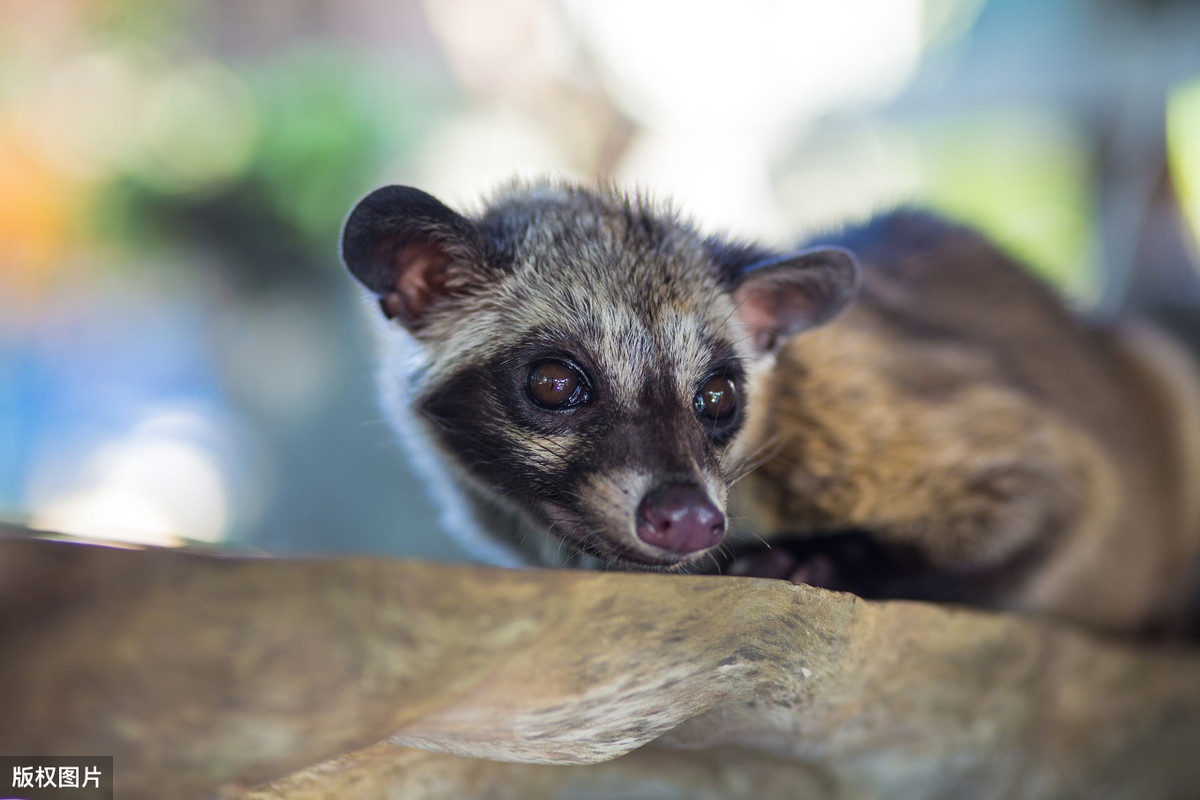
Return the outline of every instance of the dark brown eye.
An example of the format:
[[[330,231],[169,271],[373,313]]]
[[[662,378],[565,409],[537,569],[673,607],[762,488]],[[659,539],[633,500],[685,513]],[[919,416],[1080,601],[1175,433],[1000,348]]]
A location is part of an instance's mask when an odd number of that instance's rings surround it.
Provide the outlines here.
[[[557,361],[547,361],[534,366],[530,371],[527,386],[530,397],[539,405],[549,409],[564,409],[578,405],[587,399],[586,383],[579,371],[565,363]]]
[[[697,412],[701,417],[711,420],[723,420],[732,415],[737,406],[737,399],[735,385],[728,377],[718,375],[710,378],[704,383],[695,396],[695,405]]]

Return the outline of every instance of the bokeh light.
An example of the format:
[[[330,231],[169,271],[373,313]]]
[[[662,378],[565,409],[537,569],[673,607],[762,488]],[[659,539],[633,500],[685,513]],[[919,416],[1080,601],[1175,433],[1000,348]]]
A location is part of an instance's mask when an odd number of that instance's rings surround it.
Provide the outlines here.
[[[1190,238],[1196,263],[1200,264],[1200,77],[1175,89],[1168,98],[1167,115],[1167,134],[1171,171],[1190,230]]]

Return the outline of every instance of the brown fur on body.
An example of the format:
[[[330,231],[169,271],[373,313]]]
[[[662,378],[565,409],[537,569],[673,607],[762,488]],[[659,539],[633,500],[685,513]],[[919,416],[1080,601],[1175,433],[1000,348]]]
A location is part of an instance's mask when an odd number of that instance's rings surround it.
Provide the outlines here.
[[[1079,323],[1049,291],[979,235],[923,214],[901,212],[832,240],[857,252],[864,269],[858,300],[832,323],[790,341],[756,392],[747,442],[774,440],[773,455],[740,486],[734,500],[765,538],[822,530],[863,530],[877,541],[912,548],[931,570],[909,581],[888,575],[873,594],[930,592],[950,599],[1043,611],[1107,627],[1132,628],[1178,616],[1196,558],[1200,525],[1196,501],[1200,486],[1200,393],[1194,369],[1173,343],[1143,326],[1096,330]]]
[[[1054,296],[980,236],[924,214],[900,211],[828,241],[839,246],[793,257],[701,235],[671,211],[613,192],[542,184],[509,188],[476,217],[459,216],[420,191],[390,187],[368,197],[348,219],[342,247],[349,268],[381,299],[382,392],[390,417],[450,512],[454,533],[479,532],[505,544],[483,555],[507,563],[728,571],[803,580],[874,596],[928,597],[1047,612],[1097,625],[1129,629],[1159,622],[1178,610],[1200,535],[1200,517],[1186,489],[1198,482],[1200,383],[1170,343],[1151,333],[1092,330],[1073,319]],[[741,526],[719,548],[680,555],[646,544],[635,521],[655,487],[683,482],[723,509],[728,498]],[[532,403],[526,383],[537,363],[563,361],[586,377],[589,393],[576,407],[549,411]],[[698,388],[712,374],[729,377],[740,396],[736,414],[719,426],[696,415]],[[853,293],[847,250],[857,254],[862,276],[858,299],[831,321]]]

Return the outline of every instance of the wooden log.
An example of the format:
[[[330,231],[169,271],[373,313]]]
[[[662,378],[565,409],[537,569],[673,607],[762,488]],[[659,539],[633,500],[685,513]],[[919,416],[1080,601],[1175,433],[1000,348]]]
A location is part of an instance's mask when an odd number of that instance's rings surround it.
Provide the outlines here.
[[[777,581],[647,574],[508,570],[367,559],[285,560],[226,558],[163,550],[122,550],[25,539],[0,539],[0,752],[16,755],[114,755],[121,798],[238,796],[255,797],[459,797],[498,780],[512,796],[549,796],[589,782],[630,788],[657,775],[684,798],[697,785],[809,786],[828,797],[1191,797],[1200,783],[1200,655],[1108,641],[1047,622],[915,603],[881,603]],[[654,747],[596,768],[532,766],[598,764],[653,742]]]
[[[528,800],[532,798],[646,798],[688,800],[728,800],[742,797],[757,800],[785,800],[838,797],[838,786],[818,766],[729,747],[697,752],[645,747],[606,763],[568,766],[504,762],[466,758],[413,749],[385,742],[247,792],[229,792],[239,800],[328,800],[379,800],[383,798],[431,800],[462,800],[467,797],[494,800]]]

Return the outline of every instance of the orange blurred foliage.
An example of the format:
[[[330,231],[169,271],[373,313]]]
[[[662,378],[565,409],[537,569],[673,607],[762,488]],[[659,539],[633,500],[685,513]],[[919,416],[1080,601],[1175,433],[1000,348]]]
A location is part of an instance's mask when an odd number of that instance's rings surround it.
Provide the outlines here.
[[[65,174],[39,156],[38,149],[0,121],[0,184],[4,189],[0,194],[0,283],[6,291],[31,300],[46,287],[63,263],[70,246],[79,236],[80,213],[89,191],[78,179]]]

